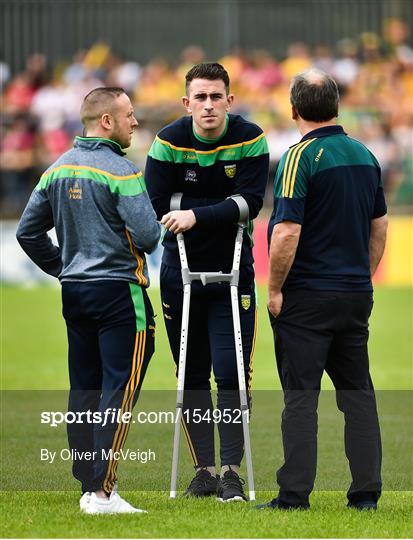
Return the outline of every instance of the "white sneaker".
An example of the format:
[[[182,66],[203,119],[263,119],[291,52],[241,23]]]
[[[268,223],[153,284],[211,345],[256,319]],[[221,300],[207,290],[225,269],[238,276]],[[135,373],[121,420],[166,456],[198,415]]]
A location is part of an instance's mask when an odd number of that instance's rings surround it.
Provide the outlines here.
[[[85,492],[81,497],[79,503],[81,512],[82,511],[86,511],[86,508],[90,502],[91,492]]]
[[[107,513],[111,514],[118,513],[148,513],[144,510],[140,509],[134,507],[122,498],[116,492],[112,492],[109,499],[97,497],[95,493],[91,494],[89,502],[84,508],[84,512],[88,514],[98,514]]]

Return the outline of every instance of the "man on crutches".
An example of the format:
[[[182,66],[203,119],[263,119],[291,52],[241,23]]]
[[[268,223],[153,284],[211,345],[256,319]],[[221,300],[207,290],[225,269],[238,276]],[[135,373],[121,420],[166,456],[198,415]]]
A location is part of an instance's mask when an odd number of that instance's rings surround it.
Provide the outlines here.
[[[239,223],[248,211],[249,220],[240,230],[240,256],[237,288],[243,370],[246,387],[246,407],[250,406],[251,365],[256,331],[256,311],[251,232],[252,222],[261,208],[268,176],[268,148],[262,129],[239,116],[228,114],[234,97],[229,92],[229,78],[224,68],[216,62],[196,65],[186,74],[186,94],[182,101],[189,114],[161,130],[151,147],[145,172],[149,194],[158,217],[169,231],[164,238],[164,252],[161,270],[161,294],[166,327],[175,363],[179,365],[184,297],[180,255],[175,234],[184,233],[188,272],[200,274],[190,282],[191,291],[186,342],[186,359],[182,414],[182,424],[197,473],[186,491],[186,495],[198,497],[216,495],[223,501],[244,500],[243,481],[238,475],[244,449],[243,417],[249,411],[243,411],[240,397],[233,310],[230,292],[234,258],[234,246]],[[219,477],[215,471],[214,428],[215,422],[219,428],[221,468]],[[213,407],[210,388],[211,366],[217,386],[217,408]],[[182,192],[179,210],[170,210],[172,194]],[[205,278],[205,274],[223,272],[222,278]]]

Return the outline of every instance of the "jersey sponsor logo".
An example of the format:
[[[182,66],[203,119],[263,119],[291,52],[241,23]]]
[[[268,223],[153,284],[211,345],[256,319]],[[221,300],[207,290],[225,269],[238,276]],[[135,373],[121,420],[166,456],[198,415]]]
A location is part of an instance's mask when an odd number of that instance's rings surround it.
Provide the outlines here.
[[[79,200],[82,199],[82,189],[78,181],[75,181],[74,186],[70,187],[68,191],[69,199],[75,200]]]
[[[196,172],[192,170],[187,170],[186,173],[185,177],[185,181],[196,182],[197,182],[197,179]]]
[[[321,148],[318,153],[315,159],[315,162],[318,162],[319,161],[324,150],[325,149]]]
[[[224,167],[225,173],[228,178],[232,179],[235,177],[236,171],[236,164],[231,164],[233,165],[225,165]]]
[[[251,296],[249,295],[241,295],[241,305],[244,310],[248,310],[250,308],[251,302]]]
[[[183,153],[183,160],[197,160],[197,157],[195,153]]]

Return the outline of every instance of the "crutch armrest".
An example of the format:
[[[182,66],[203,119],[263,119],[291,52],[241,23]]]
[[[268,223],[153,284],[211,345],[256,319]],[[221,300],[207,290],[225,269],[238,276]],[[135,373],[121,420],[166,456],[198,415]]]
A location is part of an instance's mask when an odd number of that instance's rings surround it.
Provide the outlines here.
[[[239,221],[240,223],[244,223],[248,221],[249,215],[249,209],[248,204],[243,196],[239,194],[234,194],[227,198],[233,199],[232,200],[237,204],[239,211]]]

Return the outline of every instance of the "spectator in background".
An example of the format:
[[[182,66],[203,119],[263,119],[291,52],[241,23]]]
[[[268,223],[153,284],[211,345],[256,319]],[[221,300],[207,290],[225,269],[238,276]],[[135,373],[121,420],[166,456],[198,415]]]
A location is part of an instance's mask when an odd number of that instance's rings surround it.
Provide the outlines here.
[[[30,110],[34,118],[37,119],[38,133],[38,144],[37,155],[39,164],[42,168],[46,167],[53,162],[64,152],[69,149],[71,142],[71,138],[68,132],[65,128],[66,120],[65,104],[63,87],[57,79],[50,77],[48,82],[37,91],[33,97]]]
[[[6,132],[1,142],[0,149],[1,149],[0,172],[1,213],[3,217],[13,216],[21,211],[25,204],[33,186],[35,167],[35,128],[30,117],[26,114],[21,112],[10,118],[10,125],[6,127]]]
[[[284,79],[288,81],[292,79],[296,74],[305,70],[311,67],[312,63],[310,55],[308,46],[304,43],[300,42],[295,42],[290,44],[287,50],[287,58],[281,63],[281,67]]]
[[[84,62],[86,54],[86,51],[82,50],[78,50],[75,54],[72,62],[66,69],[63,74],[63,80],[66,85],[74,84],[84,79],[87,73],[88,69],[85,65]]]
[[[396,18],[389,18],[384,21],[384,33],[385,45],[389,54],[398,60],[404,66],[413,64],[413,49],[407,42],[409,34],[409,30],[406,23]]]
[[[97,87],[103,86],[103,82],[96,77],[90,67],[85,66],[85,69],[82,74],[81,78],[73,79],[71,83],[66,86],[63,91],[63,95],[65,107],[65,128],[71,138],[77,135],[82,134],[83,128],[79,118],[79,112],[84,96],[88,94],[93,89]]]
[[[261,50],[256,50],[251,54],[249,66],[244,69],[242,76],[242,80],[244,85],[249,87],[250,91],[254,93],[256,99],[257,97],[256,92],[259,90],[267,90],[281,83],[283,79],[283,75],[279,65],[273,57],[268,51],[260,49]]]
[[[30,107],[30,112],[37,118],[40,131],[46,131],[63,127],[65,120],[65,111],[64,88],[59,81],[49,76],[48,79],[43,86],[38,89],[33,96]]]
[[[165,59],[161,58],[155,58],[144,67],[139,83],[134,94],[135,101],[141,105],[151,108],[151,113],[164,117],[171,111],[177,111],[177,103],[182,93],[182,81],[178,78],[177,73],[173,70]]]
[[[333,75],[340,89],[349,85],[356,79],[359,71],[359,62],[357,58],[357,44],[352,39],[345,39],[337,42],[338,55],[333,64]]]
[[[108,73],[105,80],[106,86],[118,86],[124,88],[128,94],[132,95],[139,82],[142,72],[142,67],[137,62],[127,61],[125,55],[118,53],[117,55],[112,52],[106,65]]]
[[[11,114],[29,110],[33,98],[35,94],[46,82],[48,78],[47,63],[45,55],[35,53],[27,58],[24,71],[16,75],[10,82],[6,89],[4,97],[5,101],[5,111]]]
[[[364,125],[374,125],[379,133],[374,143],[382,148],[385,155],[392,154],[393,145],[397,143],[398,151],[391,167],[390,181],[385,181],[385,188],[390,201],[401,201],[409,192],[413,118],[411,104],[413,100],[413,51],[408,42],[408,27],[404,21],[393,18],[384,20],[383,39],[373,33],[338,41],[335,57],[326,45],[317,45],[312,57],[306,44],[292,43],[288,49],[287,56],[279,65],[273,55],[267,51],[254,51],[249,58],[241,50],[233,49],[219,61],[227,67],[237,99],[233,111],[262,126],[283,140],[291,140],[294,135],[286,125],[290,112],[288,79],[295,73],[312,65],[323,68],[337,80],[342,100],[341,113],[350,134],[362,140],[366,132]],[[64,105],[64,127],[56,127],[55,135],[47,129],[47,144],[39,137],[40,148],[34,159],[46,165],[49,151],[53,154],[62,151],[67,139],[83,132],[78,117],[82,97],[95,87],[111,84],[123,86],[134,99],[136,111],[148,131],[148,136],[139,140],[144,142],[137,150],[134,145],[130,152],[136,152],[136,159],[143,163],[141,155],[147,150],[147,142],[161,126],[179,117],[178,97],[182,94],[181,75],[189,64],[194,64],[205,55],[205,50],[193,44],[183,50],[179,64],[173,68],[165,59],[155,59],[141,67],[135,61],[114,53],[107,44],[97,43],[87,51],[81,50],[75,54],[71,63],[63,73],[61,86],[54,84],[51,102],[54,109],[59,101],[58,92]],[[45,55],[35,54],[27,59],[25,70],[8,80],[7,69],[0,68],[0,75],[7,83],[3,95],[3,112],[7,122],[6,133],[11,123],[7,116],[34,111],[40,119],[44,112],[48,116],[45,97],[51,90],[47,80]],[[271,160],[273,167],[278,159],[276,146],[271,145]],[[402,196],[396,195],[400,188]],[[40,120],[41,124],[51,122]]]
[[[5,61],[1,59],[0,62],[0,89],[3,89],[9,80],[10,78],[10,69],[9,65]],[[0,58],[3,58],[3,55],[0,51]]]
[[[16,75],[10,82],[4,93],[4,108],[6,112],[13,115],[14,114],[22,112],[26,112],[29,110],[35,91],[30,82],[28,74],[23,72]]]
[[[334,70],[334,58],[331,50],[329,46],[324,44],[320,44],[315,47],[313,57],[313,66],[329,74],[332,74]]]
[[[199,46],[195,45],[191,45],[182,50],[180,58],[180,63],[177,69],[177,75],[179,80],[183,80],[186,74],[190,68],[194,65],[201,63],[205,60],[205,51]]]
[[[238,95],[240,91],[239,86],[240,80],[244,72],[248,65],[246,57],[244,53],[241,49],[235,48],[230,52],[226,55],[219,59],[219,63],[226,66],[231,79],[231,84],[234,91]]]

